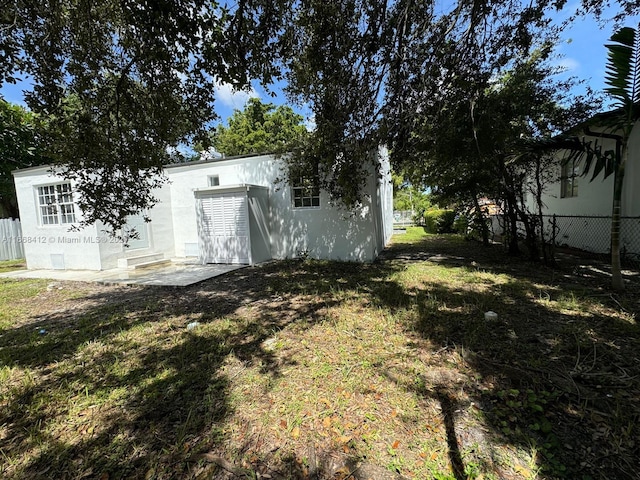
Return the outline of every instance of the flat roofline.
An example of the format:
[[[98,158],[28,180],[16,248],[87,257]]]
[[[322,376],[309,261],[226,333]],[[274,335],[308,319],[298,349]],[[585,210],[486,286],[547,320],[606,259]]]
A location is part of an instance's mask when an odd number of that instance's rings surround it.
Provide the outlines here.
[[[218,158],[211,158],[203,160],[193,161],[189,161],[181,163],[172,163],[163,165],[163,169],[171,169],[175,168],[209,164],[214,163],[218,164],[219,163],[243,159],[248,159],[260,157],[271,157],[276,158],[276,154],[272,153],[257,153],[255,154],[250,154],[240,155]],[[27,173],[41,169],[51,169],[55,166],[51,164],[44,165],[41,165],[16,169],[12,171],[12,175]]]
[[[175,163],[164,165],[164,169],[168,169],[181,167],[185,167],[193,165],[199,165],[215,163],[219,163],[243,159],[247,159],[261,157],[271,157],[276,158],[276,153],[257,153],[255,154],[249,154],[232,156],[217,158],[211,158],[203,160],[193,161],[181,163]]]
[[[210,194],[215,194],[231,192],[247,192],[253,189],[269,190],[269,187],[261,185],[249,184],[233,184],[235,185],[211,186],[212,187],[194,188],[193,191],[195,196]]]
[[[16,169],[11,172],[14,176],[35,171],[38,170],[48,170],[50,171],[53,166],[54,165],[46,164],[48,165],[43,165],[28,167]]]

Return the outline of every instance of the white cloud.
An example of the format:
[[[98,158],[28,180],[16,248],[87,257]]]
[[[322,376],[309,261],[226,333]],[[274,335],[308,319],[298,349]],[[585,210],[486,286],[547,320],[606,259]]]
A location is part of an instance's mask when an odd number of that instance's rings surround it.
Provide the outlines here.
[[[580,62],[572,58],[565,57],[560,59],[556,62],[557,66],[561,67],[564,72],[572,73],[574,74],[580,71],[581,66]]]
[[[228,83],[219,83],[216,87],[216,99],[229,108],[242,110],[249,98],[260,98],[260,96],[256,90],[252,87],[246,90],[238,90]]]

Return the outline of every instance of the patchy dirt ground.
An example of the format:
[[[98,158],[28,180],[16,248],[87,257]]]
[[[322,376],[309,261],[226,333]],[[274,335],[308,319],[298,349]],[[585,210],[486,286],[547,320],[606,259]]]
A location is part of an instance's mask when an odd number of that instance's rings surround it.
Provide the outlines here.
[[[563,256],[556,270],[509,257],[498,247],[487,249],[454,237],[425,236],[418,231],[401,238],[373,265],[320,262],[277,262],[245,269],[188,288],[120,287],[68,282],[2,281],[0,290],[0,448],[4,461],[0,468],[2,478],[318,478],[445,478],[638,478],[640,394],[639,286],[634,272],[627,272],[628,288],[624,294],[609,292],[605,265]],[[497,311],[497,319],[484,320],[487,310]]]

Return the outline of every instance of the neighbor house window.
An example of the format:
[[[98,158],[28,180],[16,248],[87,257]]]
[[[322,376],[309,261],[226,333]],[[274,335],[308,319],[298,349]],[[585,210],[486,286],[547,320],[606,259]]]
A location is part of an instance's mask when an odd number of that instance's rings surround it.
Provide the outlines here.
[[[219,177],[218,175],[212,175],[208,177],[208,186],[212,187],[221,185],[220,184]]]
[[[64,184],[48,185],[38,187],[38,202],[41,224],[47,225],[70,224],[76,221],[72,190],[70,183],[62,183]]]
[[[578,176],[580,175],[579,168],[579,162],[574,159],[562,164],[561,171],[561,198],[574,197],[578,196]]]
[[[320,207],[320,189],[318,179],[317,177],[298,177],[292,184],[292,190],[293,204],[295,208],[310,207]]]

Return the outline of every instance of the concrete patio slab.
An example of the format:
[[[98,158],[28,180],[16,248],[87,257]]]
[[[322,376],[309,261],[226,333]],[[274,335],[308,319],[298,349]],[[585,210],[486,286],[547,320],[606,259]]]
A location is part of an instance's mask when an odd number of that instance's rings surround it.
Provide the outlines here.
[[[133,270],[125,269],[116,269],[100,271],[72,270],[22,270],[0,274],[1,278],[36,278],[67,281],[76,281],[95,282],[105,284],[149,285],[183,287],[195,284],[203,281],[247,266],[245,265],[200,264],[193,261],[177,261],[170,264]]]

